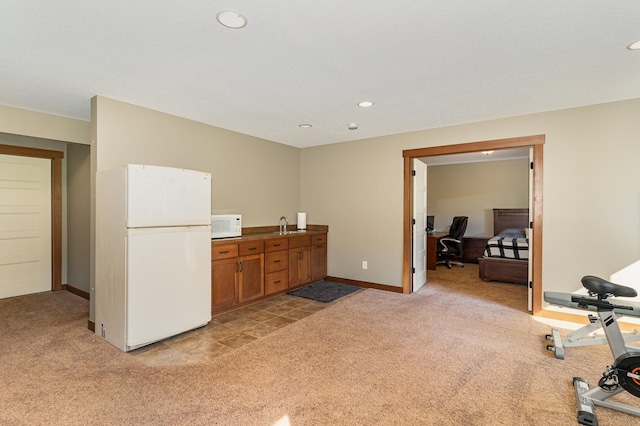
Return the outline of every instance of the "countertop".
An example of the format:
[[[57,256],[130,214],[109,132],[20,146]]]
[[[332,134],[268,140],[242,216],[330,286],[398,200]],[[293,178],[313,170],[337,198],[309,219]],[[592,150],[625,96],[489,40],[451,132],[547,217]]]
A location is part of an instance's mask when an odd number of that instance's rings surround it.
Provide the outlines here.
[[[303,231],[299,231],[295,229],[295,225],[290,225],[286,234],[279,234],[279,226],[243,228],[243,235],[239,237],[212,239],[212,244],[219,245],[231,243],[279,238],[293,238],[303,236],[319,235],[328,233],[328,226],[324,225],[307,225],[307,230]]]

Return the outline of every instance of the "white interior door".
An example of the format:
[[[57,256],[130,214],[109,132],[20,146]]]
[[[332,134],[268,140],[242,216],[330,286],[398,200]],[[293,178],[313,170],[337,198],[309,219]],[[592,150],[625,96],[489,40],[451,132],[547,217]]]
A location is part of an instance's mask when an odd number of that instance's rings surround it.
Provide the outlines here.
[[[52,290],[51,219],[51,163],[49,159],[4,155],[0,155],[0,298],[4,298],[33,293]]]
[[[532,283],[533,259],[532,261],[534,240],[533,239],[533,233],[530,229],[529,234],[529,250],[528,273],[528,277],[527,286],[528,290],[527,301],[528,310],[532,312]],[[533,168],[529,166],[529,224],[533,224],[533,195],[534,183]],[[533,148],[529,148],[529,158],[530,160],[529,165],[533,164]]]
[[[412,291],[416,291],[426,283],[426,237],[427,195],[426,191],[427,187],[427,165],[418,159],[413,159],[414,178],[413,187],[413,250],[413,280]]]

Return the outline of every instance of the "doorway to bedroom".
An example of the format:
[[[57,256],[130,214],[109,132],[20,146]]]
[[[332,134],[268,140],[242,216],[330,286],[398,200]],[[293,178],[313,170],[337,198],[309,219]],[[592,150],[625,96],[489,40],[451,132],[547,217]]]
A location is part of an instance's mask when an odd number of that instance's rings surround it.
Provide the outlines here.
[[[544,142],[544,135],[519,138],[497,140],[410,150],[405,150],[403,154],[405,165],[404,196],[403,283],[403,289],[406,294],[412,292],[414,275],[412,274],[413,264],[413,242],[414,234],[412,225],[414,210],[414,193],[412,172],[414,164],[421,160],[427,163],[434,164],[438,161],[447,157],[455,157],[457,162],[466,162],[465,158],[483,151],[493,151],[499,156],[504,156],[508,152],[532,152],[530,187],[531,198],[532,202],[529,209],[533,226],[530,239],[539,243],[534,245],[529,257],[530,271],[530,279],[526,286],[530,289],[531,299],[531,309],[534,315],[542,308],[541,274],[542,196],[542,149]],[[442,218],[440,224],[442,225],[446,218]],[[523,160],[525,165],[530,160]]]

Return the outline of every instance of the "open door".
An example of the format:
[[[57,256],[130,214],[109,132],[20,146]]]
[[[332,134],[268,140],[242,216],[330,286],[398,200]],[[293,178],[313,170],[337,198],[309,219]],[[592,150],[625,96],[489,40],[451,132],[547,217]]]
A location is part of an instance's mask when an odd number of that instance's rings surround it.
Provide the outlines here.
[[[418,159],[413,159],[413,214],[412,247],[413,254],[412,269],[412,291],[414,292],[421,288],[426,282],[426,228],[427,206],[427,165]]]
[[[532,255],[534,252],[534,240],[531,228],[534,221],[533,216],[534,202],[533,204],[534,192],[534,171],[533,167],[534,157],[534,151],[532,146],[529,150],[529,192],[528,196],[529,218],[528,232],[527,233],[529,249],[528,273],[527,286],[527,307],[528,311],[533,311],[533,264]]]

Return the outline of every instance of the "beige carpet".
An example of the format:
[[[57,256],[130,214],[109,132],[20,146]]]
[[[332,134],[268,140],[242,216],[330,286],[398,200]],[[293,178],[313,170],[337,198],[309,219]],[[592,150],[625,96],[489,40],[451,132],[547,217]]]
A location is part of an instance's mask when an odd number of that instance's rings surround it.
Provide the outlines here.
[[[88,302],[68,292],[50,293],[0,300],[0,425],[104,425],[109,424],[230,425],[577,425],[572,377],[579,374],[595,385],[611,356],[606,346],[568,349],[567,359],[561,362],[545,349],[544,335],[549,329],[524,312],[525,288],[513,285],[478,282],[473,267],[455,271],[440,270],[430,275],[431,284],[410,296],[369,289],[346,297],[334,305],[208,363],[171,367],[147,367],[87,331]],[[596,408],[601,426],[640,424],[640,419],[603,408]],[[623,399],[640,407],[637,398],[628,397]]]

